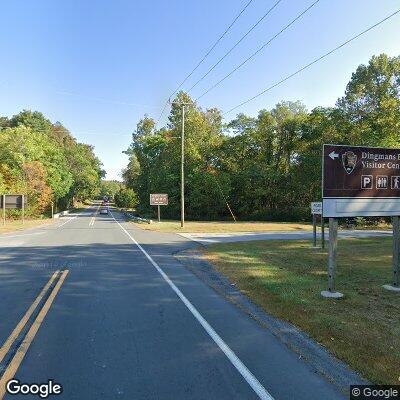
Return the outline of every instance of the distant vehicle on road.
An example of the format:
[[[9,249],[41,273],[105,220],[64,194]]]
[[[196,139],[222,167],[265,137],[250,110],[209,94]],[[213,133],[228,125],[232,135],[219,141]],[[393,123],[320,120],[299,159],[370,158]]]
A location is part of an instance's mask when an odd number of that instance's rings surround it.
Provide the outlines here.
[[[100,214],[104,214],[107,215],[108,213],[108,208],[101,208],[100,213]]]

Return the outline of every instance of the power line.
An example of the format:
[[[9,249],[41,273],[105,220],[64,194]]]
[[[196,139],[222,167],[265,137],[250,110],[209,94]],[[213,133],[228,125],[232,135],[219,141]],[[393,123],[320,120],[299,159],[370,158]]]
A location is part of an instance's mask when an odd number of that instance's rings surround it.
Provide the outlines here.
[[[197,97],[195,101],[199,100],[201,98],[207,94],[212,90],[218,86],[224,81],[232,75],[239,69],[258,54],[266,47],[286,30],[296,22],[321,0],[316,0],[308,7],[289,23],[285,26],[269,40],[259,48],[251,55],[220,80],[208,89],[198,97]]]
[[[312,66],[314,64],[318,62],[340,49],[361,36],[372,30],[383,23],[391,18],[400,12],[400,8],[398,10],[356,35],[344,42],[328,52],[317,58],[311,62],[289,75],[277,82],[272,85],[261,92],[227,111],[222,114],[223,115],[229,114],[236,109],[250,102],[283,83],[296,75]]]
[[[243,13],[252,2],[254,0],[250,0],[240,12],[233,21],[219,38],[209,50],[198,63],[192,71],[188,74],[175,91],[170,97],[172,97],[183,85],[187,80],[197,69],[204,61],[212,51],[233,26]]]
[[[193,74],[209,55],[229,31],[252,2],[254,0],[249,0],[243,8],[231,23],[217,40],[211,47],[188,75],[184,79],[180,84],[171,94],[166,102],[158,119],[156,125],[158,124],[162,117],[170,99],[183,85]]]
[[[189,92],[195,87],[205,78],[209,75],[209,73],[215,69],[233,50],[252,32],[272,11],[282,0],[278,0],[253,26],[236,42],[234,46],[217,61],[192,87],[187,91]]]

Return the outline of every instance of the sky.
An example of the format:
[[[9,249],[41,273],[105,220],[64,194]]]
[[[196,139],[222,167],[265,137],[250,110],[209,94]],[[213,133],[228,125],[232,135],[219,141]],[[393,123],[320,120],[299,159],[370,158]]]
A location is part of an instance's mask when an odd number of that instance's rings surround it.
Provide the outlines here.
[[[107,179],[121,179],[120,173],[127,163],[127,156],[121,153],[128,147],[137,122],[146,114],[158,120],[166,100],[232,22],[249,0],[107,0],[71,0],[65,1],[43,0],[12,0],[0,4],[0,116],[11,116],[25,109],[40,111],[53,122],[60,121],[79,141],[92,144],[107,173]],[[220,85],[198,101],[202,108],[216,107],[225,112],[251,97],[400,8],[399,0],[321,0],[248,63]],[[255,116],[260,109],[269,109],[282,100],[301,100],[309,110],[317,106],[333,106],[342,93],[358,65],[367,63],[372,56],[383,53],[393,56],[400,55],[400,13],[391,19],[312,67],[253,101],[224,116],[227,122],[240,112]],[[195,99],[254,52],[316,0],[281,0],[265,19],[199,84],[189,94]],[[181,89],[187,90],[255,24],[277,0],[253,0],[226,35]],[[169,109],[159,123],[165,124]]]

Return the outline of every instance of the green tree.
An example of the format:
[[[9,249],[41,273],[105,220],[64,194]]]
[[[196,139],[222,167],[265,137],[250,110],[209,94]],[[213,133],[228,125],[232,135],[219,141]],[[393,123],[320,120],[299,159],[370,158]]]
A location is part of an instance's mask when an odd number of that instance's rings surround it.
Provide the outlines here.
[[[137,194],[131,189],[127,188],[123,188],[118,192],[116,193],[115,198],[115,202],[117,206],[122,208],[129,209],[134,208],[138,205],[139,201]]]
[[[92,197],[98,192],[102,173],[100,162],[94,154],[93,148],[85,144],[77,143],[68,130],[58,122],[53,124],[40,113],[25,110],[9,119],[4,117],[0,118],[0,180],[2,192],[15,192],[28,194],[31,200],[32,212],[39,213],[47,209],[52,201],[62,209],[70,206],[74,198],[81,199]]]
[[[24,110],[11,118],[9,122],[9,127],[14,127],[23,126],[31,129],[36,132],[48,132],[51,130],[52,126],[51,122],[47,119],[46,119],[42,113],[35,111],[28,110]]]
[[[102,180],[100,186],[100,191],[99,195],[102,197],[106,196],[110,198],[110,199],[114,199],[115,195],[121,190],[123,186],[122,183],[115,180]]]
[[[382,53],[381,55],[372,57],[367,65],[360,65],[356,70],[346,88],[345,94],[337,103],[338,109],[343,113],[347,123],[346,129],[351,133],[349,143],[377,146],[399,146],[400,118],[400,57],[390,57]]]
[[[172,105],[167,125],[157,130],[153,120],[146,115],[138,124],[128,151],[129,164],[123,172],[124,184],[137,192],[140,199],[140,211],[150,212],[149,193],[169,193],[170,204],[164,211],[165,216],[178,218],[180,210],[180,181],[182,108],[179,103],[187,103],[185,125],[185,186],[187,218],[203,219],[229,218],[226,200],[240,219],[292,219],[309,218],[309,203],[321,198],[321,151],[324,143],[382,146],[400,146],[400,58],[381,55],[371,59],[368,65],[360,65],[353,75],[342,98],[331,108],[317,107],[309,113],[301,102],[282,101],[270,110],[262,109],[256,117],[239,114],[224,126],[219,109],[201,110],[185,92],[178,93]]]

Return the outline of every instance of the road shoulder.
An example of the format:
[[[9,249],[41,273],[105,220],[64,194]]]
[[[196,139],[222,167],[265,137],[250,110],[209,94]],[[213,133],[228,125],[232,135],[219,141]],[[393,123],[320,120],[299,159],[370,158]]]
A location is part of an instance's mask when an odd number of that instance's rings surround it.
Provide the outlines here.
[[[7,234],[13,233],[17,233],[28,232],[34,229],[42,228],[51,225],[55,221],[49,218],[45,218],[47,219],[26,220],[24,224],[20,221],[7,221],[6,225],[0,225],[0,236]]]
[[[182,265],[188,269],[219,294],[236,306],[243,312],[252,318],[264,328],[269,330],[284,344],[306,362],[310,364],[315,371],[344,392],[348,391],[349,385],[354,384],[365,384],[368,382],[344,363],[333,356],[322,346],[317,343],[307,335],[291,324],[276,318],[268,314],[258,306],[252,302],[242,293],[225,277],[213,268],[212,264],[205,260],[199,249],[189,249],[175,254],[175,257],[180,261]]]

